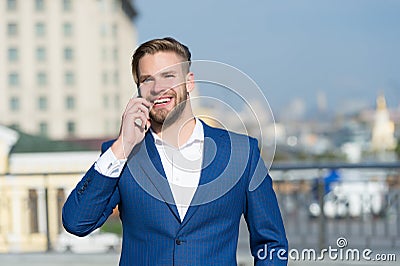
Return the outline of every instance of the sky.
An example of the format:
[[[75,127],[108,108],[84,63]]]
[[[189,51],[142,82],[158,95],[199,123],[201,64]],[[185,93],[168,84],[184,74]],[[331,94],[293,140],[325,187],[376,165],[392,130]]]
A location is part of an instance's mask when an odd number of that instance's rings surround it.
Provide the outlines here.
[[[194,60],[215,60],[234,66],[249,75],[263,91],[274,113],[280,115],[289,112],[311,112],[316,110],[318,95],[326,100],[327,109],[333,113],[341,113],[369,106],[375,106],[375,99],[380,92],[384,92],[389,107],[394,108],[400,107],[400,0],[394,0],[225,0],[211,0],[193,1],[177,0],[171,1],[149,0],[134,0],[134,4],[139,13],[135,21],[137,27],[139,43],[154,38],[169,36],[176,38],[190,48]]]

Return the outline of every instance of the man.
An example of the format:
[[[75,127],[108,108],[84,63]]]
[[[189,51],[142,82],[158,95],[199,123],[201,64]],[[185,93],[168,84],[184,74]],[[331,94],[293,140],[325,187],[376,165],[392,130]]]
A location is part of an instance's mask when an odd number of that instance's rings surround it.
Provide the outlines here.
[[[123,230],[123,240],[120,265],[236,265],[236,252],[240,219],[243,214],[249,229],[251,250],[256,265],[286,265],[287,242],[279,209],[268,172],[261,159],[256,140],[250,137],[211,127],[193,116],[190,101],[190,94],[194,88],[194,74],[190,72],[191,54],[186,46],[171,38],[150,40],[136,49],[132,61],[132,73],[139,90],[139,97],[130,99],[124,112],[119,136],[116,140],[103,144],[102,154],[68,197],[63,209],[63,224],[67,231],[79,236],[86,235],[103,224],[118,204]],[[257,185],[250,188],[255,179]]]

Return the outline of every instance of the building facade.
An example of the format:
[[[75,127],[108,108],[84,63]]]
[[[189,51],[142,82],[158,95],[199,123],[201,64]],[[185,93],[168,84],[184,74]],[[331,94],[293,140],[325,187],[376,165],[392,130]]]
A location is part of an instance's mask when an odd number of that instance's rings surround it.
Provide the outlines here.
[[[98,158],[99,152],[84,151],[76,152],[65,151],[61,152],[45,152],[11,153],[12,149],[20,138],[19,134],[15,131],[0,125],[0,253],[15,252],[33,252],[50,250],[54,248],[60,235],[64,231],[61,220],[61,212],[65,199],[91,164]]]
[[[126,104],[135,89],[130,68],[131,57],[136,45],[136,31],[132,20],[136,13],[130,1],[126,0],[0,0],[0,124],[17,128],[27,133],[44,135],[54,139],[75,138],[99,138],[114,135],[118,132],[121,115]]]
[[[378,152],[391,151],[395,150],[397,145],[396,140],[394,135],[395,131],[395,126],[394,122],[390,118],[390,114],[387,108],[386,104],[386,100],[383,94],[378,96],[377,101],[377,105],[375,113],[374,122],[372,130],[372,134],[371,147],[372,151]]]

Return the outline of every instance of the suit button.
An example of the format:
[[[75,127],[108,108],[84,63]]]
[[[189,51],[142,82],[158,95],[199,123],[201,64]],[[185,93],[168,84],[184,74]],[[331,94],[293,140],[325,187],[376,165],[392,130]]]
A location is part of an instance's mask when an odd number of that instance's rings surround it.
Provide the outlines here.
[[[177,245],[181,245],[182,243],[182,241],[178,239],[176,239],[176,243]]]

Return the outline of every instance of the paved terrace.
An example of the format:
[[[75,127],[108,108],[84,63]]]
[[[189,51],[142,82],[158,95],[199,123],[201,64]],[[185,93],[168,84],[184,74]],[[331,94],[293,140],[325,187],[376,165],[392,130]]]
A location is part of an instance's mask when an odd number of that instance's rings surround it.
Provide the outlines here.
[[[19,254],[0,254],[0,265],[3,266],[107,266],[118,265],[118,260],[119,256],[117,253],[99,254],[77,254],[55,253],[51,252],[49,253]],[[314,261],[310,262],[304,261],[290,261],[288,266],[315,266],[319,265],[323,266],[344,265],[373,266],[378,265],[387,266],[398,265],[400,262],[379,262],[375,261],[365,262],[327,261]],[[254,265],[250,262],[243,264],[238,264],[244,266]],[[396,254],[398,261],[400,258],[400,251]]]

